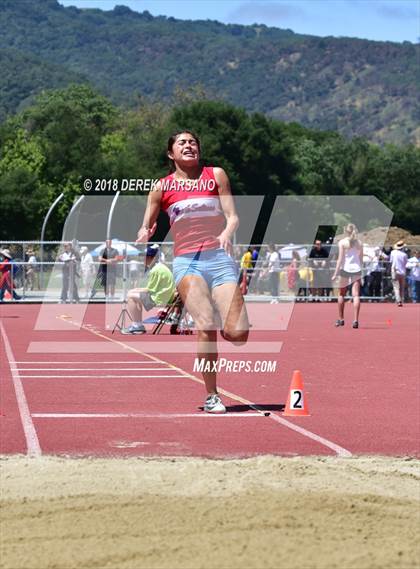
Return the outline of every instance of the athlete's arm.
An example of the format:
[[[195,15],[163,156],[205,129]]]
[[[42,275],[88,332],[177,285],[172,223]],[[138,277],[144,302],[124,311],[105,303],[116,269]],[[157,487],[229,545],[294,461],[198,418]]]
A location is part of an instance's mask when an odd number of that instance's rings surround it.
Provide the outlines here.
[[[215,167],[213,171],[217,183],[219,188],[219,195],[221,207],[226,219],[226,226],[222,233],[218,237],[221,247],[225,249],[228,253],[232,253],[232,246],[231,239],[239,224],[239,220],[231,191],[229,179],[223,168]]]
[[[339,245],[339,253],[336,265],[332,279],[334,281],[337,277],[338,273],[341,268],[343,262],[344,252],[344,246],[342,242],[340,240]]]
[[[160,207],[162,192],[160,180],[149,193],[146,209],[144,216],[142,225],[138,232],[136,242],[148,242],[156,230],[157,223],[156,222],[158,215],[160,211]]]

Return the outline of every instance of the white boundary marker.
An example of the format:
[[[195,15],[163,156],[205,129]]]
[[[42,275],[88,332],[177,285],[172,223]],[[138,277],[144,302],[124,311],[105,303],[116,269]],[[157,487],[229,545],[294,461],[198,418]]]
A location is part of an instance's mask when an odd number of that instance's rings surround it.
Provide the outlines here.
[[[19,412],[23,428],[27,446],[27,455],[35,457],[39,457],[42,453],[38,438],[30,412],[19,373],[16,369],[12,369],[12,365],[16,368],[16,363],[14,357],[5,329],[2,323],[0,321],[0,328],[4,343],[6,353],[11,371]]]
[[[239,417],[243,418],[258,417],[265,417],[260,413],[244,412],[240,413],[236,412],[219,414],[212,414],[203,412],[201,413],[170,413],[166,414],[162,413],[84,413],[36,413],[32,414],[32,417],[37,418],[59,419],[64,418],[79,418],[83,419],[94,418],[141,418],[145,419],[149,418],[166,419],[171,420],[175,418],[206,418],[219,417],[228,418]]]
[[[270,414],[269,418],[283,425],[288,428],[297,432],[302,435],[307,437],[335,451],[338,456],[343,457],[351,457],[352,453],[346,449],[328,440],[289,421],[279,416],[274,414]]]
[[[131,375],[116,375],[112,374],[106,375],[98,375],[92,374],[94,375],[21,375],[20,378],[60,378],[64,379],[71,378],[81,378],[85,379],[87,378],[91,379],[108,378],[117,378],[121,379],[140,378],[146,379],[165,378],[173,378],[186,377],[182,374],[178,375],[173,374],[169,375]]]
[[[143,367],[135,368],[123,368],[119,367],[107,368],[102,367],[90,368],[54,368],[48,367],[46,368],[13,368],[14,370],[19,371],[93,371],[91,372],[100,371],[165,371],[162,367],[156,368],[141,368]],[[166,371],[172,371],[174,371],[170,369]]]
[[[92,360],[88,361],[56,361],[58,360],[50,361],[19,361],[15,360],[15,364],[56,364],[65,365],[86,364],[90,364],[94,365],[98,362],[93,362]],[[99,363],[108,364],[124,364],[128,365],[133,364],[151,364],[150,360],[128,361],[118,361],[110,360],[108,361],[102,361]],[[164,362],[153,362],[161,365],[168,365]]]
[[[173,336],[176,340],[172,343],[168,341],[156,340],[158,341],[147,341],[133,340],[129,342],[115,341],[114,345],[110,347],[109,340],[113,339],[102,335],[100,336],[108,341],[98,342],[64,341],[31,341],[26,352],[37,358],[37,354],[68,354],[73,353],[83,357],[81,354],[105,354],[108,356],[113,353],[121,355],[129,350],[133,347],[138,347],[138,353],[146,355],[143,351],[146,346],[150,353],[195,354],[196,350],[195,342],[179,340],[182,336]],[[258,341],[251,341],[243,346],[234,346],[226,342],[219,343],[218,350],[219,354],[269,354],[279,353],[282,347],[282,342]],[[80,328],[80,324],[67,319],[64,321]],[[97,331],[84,326],[81,328],[94,334],[98,332]],[[213,349],[216,352],[216,342]]]

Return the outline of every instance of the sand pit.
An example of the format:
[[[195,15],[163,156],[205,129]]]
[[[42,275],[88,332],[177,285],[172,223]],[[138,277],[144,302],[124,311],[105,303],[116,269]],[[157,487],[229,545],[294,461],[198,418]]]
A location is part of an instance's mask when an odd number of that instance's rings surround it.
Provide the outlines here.
[[[420,485],[418,460],[389,458],[294,458],[266,457],[229,461],[213,461],[201,459],[87,459],[4,457],[1,461],[1,483],[2,497],[0,567],[12,569],[83,568],[229,568],[323,568],[416,568],[420,562],[418,543]]]

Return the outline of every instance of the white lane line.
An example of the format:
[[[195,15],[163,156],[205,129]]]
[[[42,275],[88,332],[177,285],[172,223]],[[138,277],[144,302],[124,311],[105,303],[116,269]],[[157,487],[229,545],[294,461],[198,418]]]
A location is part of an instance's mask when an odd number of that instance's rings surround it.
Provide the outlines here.
[[[156,379],[154,378],[171,378],[186,377],[182,374],[176,374],[166,375],[168,374],[152,375],[149,374],[145,375],[117,375],[113,374],[105,375],[47,375],[20,375],[21,378],[85,378],[95,379],[100,378],[118,378],[122,379],[137,378]]]
[[[93,364],[98,363],[91,360],[87,361],[61,361],[57,360],[51,361],[19,361],[15,360],[14,364],[57,364],[64,365],[87,364]],[[107,364],[124,364],[128,365],[135,364],[151,364],[150,360],[123,361],[117,361],[111,360],[109,361],[103,361],[100,363]],[[168,365],[164,362],[154,362],[158,365]]]
[[[92,368],[54,368],[48,367],[46,368],[12,368],[18,371],[93,371],[91,372],[100,371],[173,371],[171,369],[166,370],[161,367],[157,368],[144,367],[136,368],[123,368],[119,367],[107,368],[100,367]]]
[[[352,453],[346,449],[328,440],[289,421],[279,416],[274,414],[270,414],[269,418],[283,425],[288,428],[297,432],[302,435],[307,437],[335,451],[338,456],[343,457],[351,457]]]
[[[203,412],[201,413],[121,413],[33,413],[32,418],[49,418],[53,419],[70,418],[142,418],[150,418],[167,419],[169,420],[175,418],[205,418],[214,417],[235,418],[265,417],[260,413],[245,412],[241,413],[236,412],[220,414],[212,414]]]
[[[0,328],[4,343],[6,353],[11,371],[12,379],[15,391],[20,417],[24,432],[27,448],[27,455],[36,457],[40,456],[42,453],[38,438],[32,419],[19,373],[17,370],[12,369],[12,365],[15,367],[16,362],[3,324],[0,321]]]
[[[104,354],[108,356],[113,353],[118,354],[118,357],[125,353],[133,347],[138,346],[137,352],[145,357],[144,350],[147,345],[148,352],[159,354],[165,353],[170,354],[196,354],[196,342],[179,340],[180,336],[172,336],[177,340],[169,341],[163,340],[122,342],[113,340],[114,344],[110,347],[109,342],[112,338],[102,335],[107,341],[98,342],[66,341],[31,341],[27,350],[29,357],[37,357],[37,354],[51,354],[59,354],[63,357],[68,357],[72,353],[82,357],[87,354]],[[282,342],[249,341],[245,346],[235,346],[226,342],[221,343],[217,346],[216,342],[210,342],[209,350],[223,354],[276,354],[280,352],[282,347]],[[80,323],[64,320],[68,323],[75,325],[80,329]],[[96,331],[82,326],[83,329],[96,335]]]

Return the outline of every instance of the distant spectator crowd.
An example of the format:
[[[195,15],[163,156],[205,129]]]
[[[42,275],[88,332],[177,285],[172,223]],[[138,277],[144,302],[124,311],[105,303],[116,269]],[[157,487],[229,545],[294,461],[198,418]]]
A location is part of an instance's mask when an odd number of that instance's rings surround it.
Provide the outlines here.
[[[291,244],[284,246],[274,245],[234,246],[233,254],[239,270],[239,284],[244,294],[269,295],[274,299],[286,295],[295,295],[297,300],[315,302],[332,301],[335,286],[331,279],[337,259],[337,248],[332,239],[325,241],[317,240],[311,247]],[[124,256],[115,244],[110,240],[90,252],[87,246],[80,247],[70,243],[64,243],[60,252],[54,255],[44,255],[44,260],[57,263],[61,271],[62,285],[60,298],[62,302],[79,302],[80,294],[87,299],[95,297],[100,288],[106,297],[114,299],[117,277],[122,277],[122,266],[125,262],[127,286],[135,287],[142,273],[143,259],[141,254],[132,247],[129,255]],[[363,263],[364,267],[361,296],[377,302],[384,299],[399,302],[420,302],[420,253],[418,249],[408,248],[401,240],[392,247],[381,248],[364,245]],[[40,275],[40,250],[27,245],[22,255],[15,253],[13,246],[0,247],[0,302],[10,297],[18,301],[23,293],[41,290]],[[170,245],[164,245],[161,249],[161,259],[171,266],[172,255]]]
[[[305,301],[319,302],[323,300],[330,300],[335,286],[331,279],[336,264],[338,251],[331,239],[324,243],[317,239],[311,248],[292,244],[278,247],[273,244],[266,246],[236,247],[234,253],[241,272],[239,281],[244,290],[244,274],[246,279],[246,290],[252,294],[270,294],[274,297],[289,293]],[[378,302],[384,299],[390,300],[420,302],[420,251],[414,248],[410,250],[403,242],[398,242],[392,247],[364,247],[363,262],[364,266],[361,296]]]

